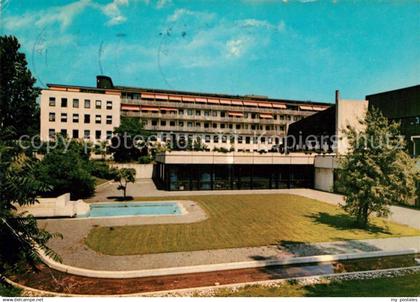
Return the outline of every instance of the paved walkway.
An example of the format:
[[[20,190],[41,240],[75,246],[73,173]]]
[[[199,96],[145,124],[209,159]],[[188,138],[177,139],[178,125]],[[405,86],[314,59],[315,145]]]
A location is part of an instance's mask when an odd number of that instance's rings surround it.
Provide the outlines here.
[[[331,254],[353,253],[371,251],[390,251],[414,248],[420,251],[420,237],[410,237],[333,242],[284,246],[269,246],[199,251],[126,256],[112,256],[100,254],[85,246],[84,240],[91,228],[97,225],[147,224],[152,223],[178,223],[171,218],[161,218],[157,220],[151,216],[149,220],[137,218],[107,219],[72,219],[52,219],[40,221],[41,226],[45,226],[48,230],[63,233],[65,240],[52,240],[50,246],[62,256],[64,264],[84,268],[100,270],[134,270],[221,263],[276,259],[280,260],[290,257]],[[343,202],[343,196],[309,189],[250,190],[217,191],[171,192],[157,190],[152,181],[140,179],[134,184],[128,186],[128,195],[145,197],[160,196],[164,197],[173,196],[176,201],[176,196],[189,195],[208,195],[212,194],[226,195],[249,194],[295,194],[336,205]],[[420,229],[420,211],[399,207],[392,207],[390,220],[415,227]],[[116,188],[116,184],[110,183],[101,187],[94,198],[87,201],[91,202],[110,201],[105,196],[119,196],[120,192]],[[205,219],[205,213],[191,201],[186,201],[185,208],[195,215],[181,222],[187,223]]]

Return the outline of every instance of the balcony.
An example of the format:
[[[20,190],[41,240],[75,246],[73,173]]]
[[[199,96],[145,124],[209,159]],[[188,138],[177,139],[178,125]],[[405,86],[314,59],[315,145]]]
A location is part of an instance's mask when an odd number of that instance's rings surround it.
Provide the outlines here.
[[[262,124],[265,125],[287,125],[288,121],[284,120],[274,119],[268,119],[256,118],[252,119],[251,117],[246,118],[242,117],[239,118],[235,117],[206,116],[202,115],[199,116],[195,115],[189,115],[185,114],[181,115],[177,114],[170,114],[168,113],[164,114],[157,112],[128,111],[121,114],[124,116],[136,117],[143,118],[152,119],[175,120],[199,122],[206,122],[213,123],[211,122],[232,123]]]
[[[226,111],[241,112],[264,113],[284,115],[291,115],[308,116],[317,113],[312,111],[303,111],[286,109],[268,108],[251,107],[239,106],[210,104],[186,103],[165,101],[161,101],[137,100],[122,98],[121,100],[121,104],[142,105],[152,106],[157,107],[170,107],[180,109],[190,109],[211,110]]]

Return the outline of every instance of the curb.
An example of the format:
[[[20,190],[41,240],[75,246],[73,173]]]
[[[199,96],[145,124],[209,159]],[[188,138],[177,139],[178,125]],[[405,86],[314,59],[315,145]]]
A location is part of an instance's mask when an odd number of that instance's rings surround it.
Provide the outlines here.
[[[126,271],[116,271],[94,270],[75,267],[56,262],[45,254],[42,250],[38,250],[39,255],[45,264],[51,268],[63,272],[75,275],[88,277],[117,279],[146,277],[172,275],[230,270],[274,266],[280,266],[294,264],[316,263],[340,260],[346,260],[368,258],[414,254],[418,253],[416,249],[406,249],[408,250],[385,251],[346,254],[330,255],[323,255],[291,258],[282,260],[265,260],[214,264],[166,268]]]
[[[335,279],[335,277],[350,276],[360,274],[367,274],[371,273],[401,271],[420,270],[420,266],[409,266],[411,267],[396,268],[362,271],[344,273],[308,276],[289,278],[270,280],[255,281],[220,285],[209,286],[177,289],[160,291],[147,292],[113,295],[78,294],[71,294],[48,291],[38,289],[26,286],[13,281],[6,277],[4,277],[5,282],[15,287],[44,296],[79,297],[119,297],[152,296],[159,297],[170,294],[193,294],[200,291],[207,290],[214,290],[230,288],[241,288],[247,286],[257,285],[274,286],[282,284],[287,281],[293,280],[294,281],[302,281],[316,279],[322,279],[326,280],[331,279]],[[375,279],[374,277],[369,279]]]

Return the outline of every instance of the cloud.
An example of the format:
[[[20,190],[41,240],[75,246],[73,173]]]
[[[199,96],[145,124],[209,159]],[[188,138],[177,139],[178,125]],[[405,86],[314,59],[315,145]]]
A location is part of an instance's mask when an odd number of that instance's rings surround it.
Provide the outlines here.
[[[166,27],[161,30],[162,41],[159,47],[159,65],[186,68],[201,67],[206,67],[218,65],[225,65],[237,60],[242,59],[246,56],[246,60],[251,60],[257,57],[262,46],[267,46],[271,41],[272,35],[283,34],[286,30],[285,22],[280,20],[278,23],[271,23],[266,20],[256,19],[243,19],[235,20],[224,18],[217,18],[216,14],[203,11],[193,11],[186,9],[176,9],[173,13],[168,16]]]
[[[253,42],[251,38],[249,37],[242,37],[234,39],[233,39],[226,42],[226,48],[227,56],[230,57],[240,57],[245,51],[252,43]]]
[[[129,3],[128,0],[113,0],[112,2],[104,6],[100,7],[101,11],[110,19],[107,21],[107,25],[111,26],[116,25],[123,23],[127,20],[126,18],[121,12],[120,8],[123,6],[128,6]]]
[[[176,22],[176,21],[190,17],[196,18],[201,20],[202,21],[209,21],[215,17],[215,14],[211,13],[194,11],[182,8],[183,9],[176,9],[173,14],[169,16],[167,20],[170,22]]]
[[[54,24],[59,24],[61,31],[65,30],[69,25],[71,25],[74,19],[89,6],[91,5],[91,0],[80,0],[75,2],[74,2],[67,5],[54,7],[36,12],[27,13],[21,16],[10,16],[4,18],[4,23],[5,29],[10,30],[14,30],[33,26],[34,25],[38,27],[43,27]]]
[[[172,4],[172,0],[157,0],[156,7],[158,9],[160,9],[169,5]]]

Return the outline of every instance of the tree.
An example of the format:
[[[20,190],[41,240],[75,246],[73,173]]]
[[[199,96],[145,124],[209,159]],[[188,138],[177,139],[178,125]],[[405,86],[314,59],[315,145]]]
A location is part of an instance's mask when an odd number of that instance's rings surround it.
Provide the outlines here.
[[[359,132],[349,125],[344,132],[349,142],[349,152],[340,159],[337,184],[343,191],[345,198],[344,210],[355,217],[359,226],[367,228],[369,216],[374,212],[378,216],[386,217],[389,213],[389,205],[397,203],[406,203],[415,196],[415,182],[418,176],[415,171],[415,163],[405,151],[405,143],[400,134],[400,125],[395,122],[389,122],[378,109],[374,109],[368,111],[364,120],[360,121],[364,129]]]
[[[119,182],[119,185],[117,189],[123,191],[123,199],[126,200],[126,192],[128,184],[129,183],[133,183],[135,182],[135,178],[136,172],[134,169],[130,168],[122,168],[118,170],[114,179],[115,181]]]
[[[13,130],[16,139],[24,134],[31,135],[39,133],[39,113],[36,99],[39,94],[39,90],[33,86],[36,81],[27,67],[27,62],[24,54],[19,51],[20,45],[15,36],[0,36],[0,129],[8,128]]]
[[[42,194],[44,196],[56,196],[70,192],[71,199],[78,199],[92,196],[95,190],[95,180],[91,175],[91,166],[89,162],[89,152],[85,152],[84,146],[80,141],[66,139],[59,135],[56,139],[56,145],[54,149],[45,154],[44,158],[36,164],[36,176],[42,181],[51,185],[51,190]]]
[[[22,262],[35,265],[38,261],[37,247],[59,262],[59,256],[52,250],[48,248],[47,243],[50,239],[62,235],[56,234],[51,234],[45,230],[38,228],[36,220],[33,216],[26,214],[16,214],[16,205],[22,206],[36,203],[38,194],[48,190],[49,186],[44,183],[37,178],[34,173],[34,159],[27,156],[11,141],[4,141],[0,139],[0,276],[5,272],[15,270],[21,267]]]
[[[125,162],[136,161],[142,156],[148,155],[148,147],[146,143],[147,139],[151,134],[143,128],[143,123],[139,119],[135,118],[128,117],[124,117],[121,119],[121,123],[119,127],[115,128],[114,132],[115,136],[111,140],[111,145],[109,150],[113,155],[114,160],[118,162]]]

